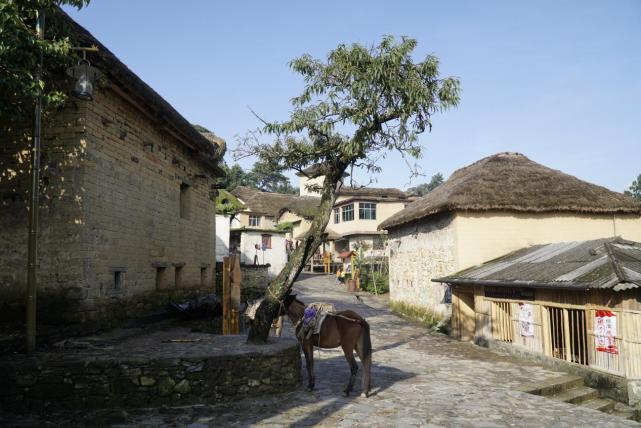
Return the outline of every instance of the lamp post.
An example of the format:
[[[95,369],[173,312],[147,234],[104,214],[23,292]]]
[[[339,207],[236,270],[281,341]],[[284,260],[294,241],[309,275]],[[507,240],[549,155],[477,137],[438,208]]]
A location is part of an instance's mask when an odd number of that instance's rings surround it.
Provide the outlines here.
[[[37,247],[39,195],[42,115],[42,86],[38,84],[39,90],[36,98],[33,143],[31,153],[31,188],[29,218],[27,283],[26,332],[26,344],[28,352],[34,352],[36,345],[37,269]],[[77,65],[66,70],[68,75],[77,79],[71,95],[86,101],[93,100],[93,95],[95,80],[99,78],[101,73],[89,64],[86,58],[86,51],[99,51],[96,46],[85,48],[71,48],[83,51],[83,58]],[[44,11],[40,11],[37,18],[36,29],[38,39],[43,40],[44,36],[45,15]],[[40,48],[38,68],[36,74],[37,83],[41,81],[43,66],[43,52]]]
[[[35,349],[36,341],[36,294],[37,248],[38,218],[39,194],[39,187],[41,132],[42,96],[42,88],[39,84],[38,94],[36,98],[34,131],[31,158],[31,192],[29,216],[28,253],[27,282],[27,306],[26,333],[27,351],[32,353]],[[38,39],[43,40],[45,19],[44,11],[39,11],[37,19],[36,30]],[[43,56],[42,49],[39,50],[39,61],[36,77],[38,84],[42,76],[43,61]]]

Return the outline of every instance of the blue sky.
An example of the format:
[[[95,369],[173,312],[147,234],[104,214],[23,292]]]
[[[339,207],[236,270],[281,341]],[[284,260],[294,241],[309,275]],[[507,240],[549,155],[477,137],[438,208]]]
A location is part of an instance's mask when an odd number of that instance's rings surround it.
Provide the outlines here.
[[[375,44],[385,34],[417,38],[416,60],[431,52],[440,58],[442,74],[460,77],[463,90],[459,108],[433,117],[433,131],[419,139],[426,148],[424,157],[418,162],[427,176],[441,171],[446,177],[455,170],[485,156],[504,151],[520,151],[537,162],[618,191],[625,190],[641,170],[641,0],[596,1],[337,1],[307,2],[303,1],[111,0],[92,0],[88,8],[70,13],[190,121],[204,125],[227,140],[229,147],[235,146],[235,136],[259,125],[248,106],[269,120],[284,120],[290,111],[289,99],[299,93],[303,83],[287,66],[289,60],[306,52],[321,58],[339,43]],[[376,186],[406,188],[410,183],[404,162],[393,154],[383,162]],[[410,185],[428,180],[417,178]]]

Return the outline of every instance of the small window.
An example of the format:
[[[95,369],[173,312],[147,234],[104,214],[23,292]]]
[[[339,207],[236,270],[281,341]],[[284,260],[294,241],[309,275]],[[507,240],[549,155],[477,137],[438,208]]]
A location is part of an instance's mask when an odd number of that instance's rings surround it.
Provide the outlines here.
[[[156,289],[159,290],[163,290],[167,288],[166,279],[166,267],[157,267],[156,270]]]
[[[349,204],[342,207],[342,221],[344,222],[349,221],[353,221],[354,219],[354,206],[353,204]]]
[[[253,215],[249,215],[249,226],[252,227],[256,227],[260,226],[260,216]]]
[[[190,219],[191,213],[191,187],[185,183],[181,183],[180,188],[180,218],[186,219]]]
[[[200,272],[201,288],[202,288],[206,287],[208,282],[207,277],[208,277],[207,272],[208,274],[208,268],[206,267],[201,267]]]
[[[175,288],[179,288],[182,286],[183,274],[183,266],[176,266],[175,269]]]
[[[114,274],[114,290],[122,290],[124,286],[124,273],[126,272],[120,271],[115,271]]]
[[[373,249],[376,250],[382,250],[385,248],[385,244],[383,238],[379,236],[375,236],[373,240]]]
[[[267,234],[263,234],[262,237],[262,248],[263,250],[267,249],[271,249],[271,235]]]
[[[361,202],[360,204],[359,202],[359,219],[364,220],[376,220],[376,204],[374,203],[365,203]]]
[[[339,208],[335,208],[334,211],[334,223],[336,224],[340,223],[340,210]]]

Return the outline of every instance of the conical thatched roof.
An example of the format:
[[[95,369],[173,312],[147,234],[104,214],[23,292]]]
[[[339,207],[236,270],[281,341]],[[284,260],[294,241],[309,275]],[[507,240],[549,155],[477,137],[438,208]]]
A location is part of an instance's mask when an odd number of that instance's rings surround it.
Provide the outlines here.
[[[532,161],[520,153],[499,153],[476,162],[453,173],[447,181],[425,196],[408,205],[405,209],[392,216],[380,225],[379,229],[387,229],[407,223],[441,212],[462,210],[477,211],[499,210],[523,212],[567,212],[609,214],[622,213],[632,213],[641,214],[641,204],[629,197],[597,185],[591,184],[559,171],[551,169]]]

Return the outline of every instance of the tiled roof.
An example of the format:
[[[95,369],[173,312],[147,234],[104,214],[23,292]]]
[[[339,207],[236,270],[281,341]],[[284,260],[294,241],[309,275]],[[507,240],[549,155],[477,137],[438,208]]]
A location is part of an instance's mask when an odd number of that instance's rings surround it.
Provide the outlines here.
[[[494,260],[433,281],[454,284],[486,285],[497,286],[521,286],[537,288],[592,289],[611,289],[618,291],[641,287],[641,243],[629,241],[617,237],[596,240],[567,242],[537,245],[521,249]]]

